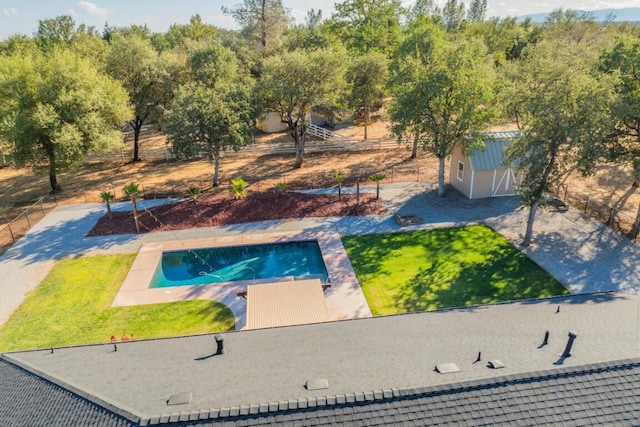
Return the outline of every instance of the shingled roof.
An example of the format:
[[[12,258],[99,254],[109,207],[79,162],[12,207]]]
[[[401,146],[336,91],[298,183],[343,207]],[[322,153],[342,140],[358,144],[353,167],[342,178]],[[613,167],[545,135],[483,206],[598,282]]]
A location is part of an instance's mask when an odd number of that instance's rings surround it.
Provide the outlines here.
[[[0,426],[87,426],[91,425],[109,427],[123,427],[133,425],[130,421],[69,391],[0,358]]]
[[[218,422],[196,424],[200,426],[255,426],[269,424],[312,426],[344,425],[349,426],[492,426],[515,425],[540,426],[584,426],[597,425],[636,426],[640,417],[640,395],[635,391],[640,383],[640,359],[521,375],[515,375],[489,380],[468,382],[451,386],[389,391],[395,397],[387,398],[361,394],[337,398],[343,402],[264,414],[229,417]]]
[[[633,425],[640,417],[640,394],[633,391],[640,386],[637,334],[639,296],[604,293],[423,313],[230,333],[224,334],[226,354],[214,355],[215,341],[211,335],[122,343],[115,352],[112,344],[2,354],[4,369],[12,368],[9,383],[0,382],[0,393],[9,397],[0,404],[0,425],[29,424],[26,408],[36,406],[47,412],[51,408],[88,420],[107,415],[126,425],[154,425],[229,426],[274,424],[293,425],[578,425],[599,424]],[[12,381],[23,381],[15,372],[38,382],[40,401],[29,399],[30,394],[18,394]],[[562,357],[569,330],[576,328],[578,335],[571,357]],[[434,371],[434,366],[444,362],[455,363],[461,371],[444,374]],[[491,369],[488,361],[504,360],[505,368]],[[549,343],[542,345],[544,330],[550,330]],[[70,401],[61,401],[57,393],[67,393]]]

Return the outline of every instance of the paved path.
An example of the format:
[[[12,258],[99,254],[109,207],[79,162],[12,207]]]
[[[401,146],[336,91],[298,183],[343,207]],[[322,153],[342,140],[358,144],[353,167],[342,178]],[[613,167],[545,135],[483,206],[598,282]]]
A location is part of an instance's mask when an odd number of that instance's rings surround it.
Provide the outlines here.
[[[400,227],[391,219],[394,212],[421,215],[424,225],[401,228],[405,230],[482,223],[489,225],[513,242],[518,243],[524,231],[526,211],[519,209],[517,199],[512,197],[469,201],[451,189],[447,198],[437,198],[430,184],[416,184],[408,183],[382,186],[381,197],[389,209],[389,214],[382,216],[284,220],[167,232],[87,238],[83,237],[104,212],[104,206],[95,204],[60,206],[49,214],[0,258],[0,325],[4,324],[14,310],[19,306],[27,292],[36,287],[58,260],[76,256],[136,252],[144,242],[152,242],[273,232],[294,232],[303,230],[318,233],[329,231],[341,234],[352,234],[400,231]],[[539,212],[534,227],[535,245],[523,249],[529,256],[558,279],[574,293],[584,293],[613,290],[635,293],[640,289],[640,248],[602,225],[574,211],[562,213]],[[161,201],[143,201],[141,207],[146,208]],[[127,210],[130,204],[118,204],[113,208]]]

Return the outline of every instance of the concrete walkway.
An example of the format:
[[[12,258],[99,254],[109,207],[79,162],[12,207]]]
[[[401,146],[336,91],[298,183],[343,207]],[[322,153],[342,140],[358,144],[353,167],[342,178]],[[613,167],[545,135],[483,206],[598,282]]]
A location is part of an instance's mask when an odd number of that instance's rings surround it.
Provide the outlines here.
[[[87,238],[83,237],[104,213],[104,205],[93,204],[61,206],[49,214],[0,258],[0,325],[4,324],[29,291],[35,288],[58,260],[78,256],[137,252],[143,243],[267,233],[285,233],[305,231],[311,234],[329,232],[343,235],[400,231],[480,223],[487,224],[515,243],[521,240],[525,227],[526,211],[518,208],[517,198],[500,198],[469,201],[451,189],[446,198],[437,198],[431,184],[400,184],[382,185],[381,196],[390,212],[383,216],[331,218],[313,218],[273,221],[137,235],[125,235]],[[534,226],[535,245],[522,250],[576,294],[613,290],[634,293],[640,289],[640,248],[602,225],[577,212],[553,213],[540,211]],[[424,221],[423,225],[400,228],[391,218],[394,212],[420,215]],[[140,208],[147,208],[163,201],[143,201]],[[127,210],[131,207],[128,203],[116,204],[115,209]],[[372,187],[362,191],[375,191]]]

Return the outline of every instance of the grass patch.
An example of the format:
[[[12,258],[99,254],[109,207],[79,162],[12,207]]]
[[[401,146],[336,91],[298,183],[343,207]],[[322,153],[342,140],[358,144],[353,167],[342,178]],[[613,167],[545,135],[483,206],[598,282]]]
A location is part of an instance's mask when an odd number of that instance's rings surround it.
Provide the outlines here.
[[[9,351],[108,342],[113,334],[119,338],[125,329],[127,334],[134,333],[136,339],[144,339],[213,332],[228,330],[234,328],[234,316],[226,306],[217,302],[200,300],[114,308],[110,307],[136,255],[117,255],[80,258],[59,262],[38,287],[28,294],[25,300],[0,331],[0,351]]]
[[[568,294],[568,290],[555,279],[493,230],[486,226],[476,225],[459,228],[446,228],[415,232],[366,235],[343,237],[343,242],[361,286],[374,315],[383,315],[503,302]]]

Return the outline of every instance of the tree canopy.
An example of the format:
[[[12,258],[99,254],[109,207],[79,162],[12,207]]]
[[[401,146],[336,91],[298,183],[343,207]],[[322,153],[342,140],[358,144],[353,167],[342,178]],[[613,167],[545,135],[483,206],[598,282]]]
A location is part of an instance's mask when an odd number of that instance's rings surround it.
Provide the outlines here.
[[[132,114],[126,92],[118,82],[101,73],[88,61],[70,50],[55,47],[46,54],[35,52],[27,55],[19,54],[0,56],[0,130],[5,138],[13,144],[12,159],[19,165],[30,165],[38,171],[48,170],[52,192],[60,190],[56,174],[78,166],[82,163],[88,150],[108,150],[122,145],[123,137],[120,128]]]
[[[350,91],[349,96],[351,105],[356,108],[364,108],[364,139],[368,139],[367,131],[370,119],[370,113],[376,103],[382,104],[382,100],[386,88],[388,76],[388,66],[386,56],[381,53],[374,53],[356,58],[347,71],[346,79],[350,87]]]
[[[335,4],[335,12],[332,17],[332,28],[342,40],[346,48],[361,55],[373,52],[391,53],[400,36],[400,19],[404,11],[399,0],[346,0]]]
[[[521,202],[530,209],[523,244],[528,246],[531,242],[535,215],[540,203],[553,192],[561,180],[571,171],[576,169],[585,174],[591,173],[596,163],[603,155],[603,147],[612,133],[612,108],[615,100],[613,80],[607,76],[593,73],[591,65],[579,49],[574,46],[555,43],[541,43],[527,52],[526,59],[516,65],[511,74],[514,84],[510,97],[513,114],[517,117],[521,133],[511,144],[508,151],[508,159],[524,171],[524,178],[519,190]],[[566,63],[571,63],[573,67],[567,67]]]
[[[487,129],[496,116],[494,104],[494,71],[487,59],[486,48],[476,40],[469,40],[445,35],[442,29],[425,19],[416,22],[395,53],[392,80],[392,92],[394,99],[390,107],[390,117],[393,132],[400,137],[414,133],[418,134],[424,148],[439,159],[438,194],[444,196],[444,181],[445,161],[457,145],[465,150],[479,140],[478,134]]]
[[[255,108],[251,101],[251,85],[238,70],[236,57],[231,51],[216,43],[204,45],[192,52],[188,62],[191,67],[192,81],[181,86],[168,114],[165,130],[174,153],[189,158],[204,154],[214,163],[213,186],[219,186],[220,155],[226,149],[236,150],[252,142],[251,124],[255,118]]]
[[[335,104],[342,93],[343,87],[343,57],[340,53],[330,50],[320,50],[306,53],[299,51],[290,52],[268,58],[264,61],[263,74],[257,85],[256,96],[262,113],[277,112],[280,116],[282,121],[286,123],[290,134],[294,139],[296,150],[295,168],[302,167],[304,156],[305,139],[310,118],[310,114],[313,107],[323,104]]]

